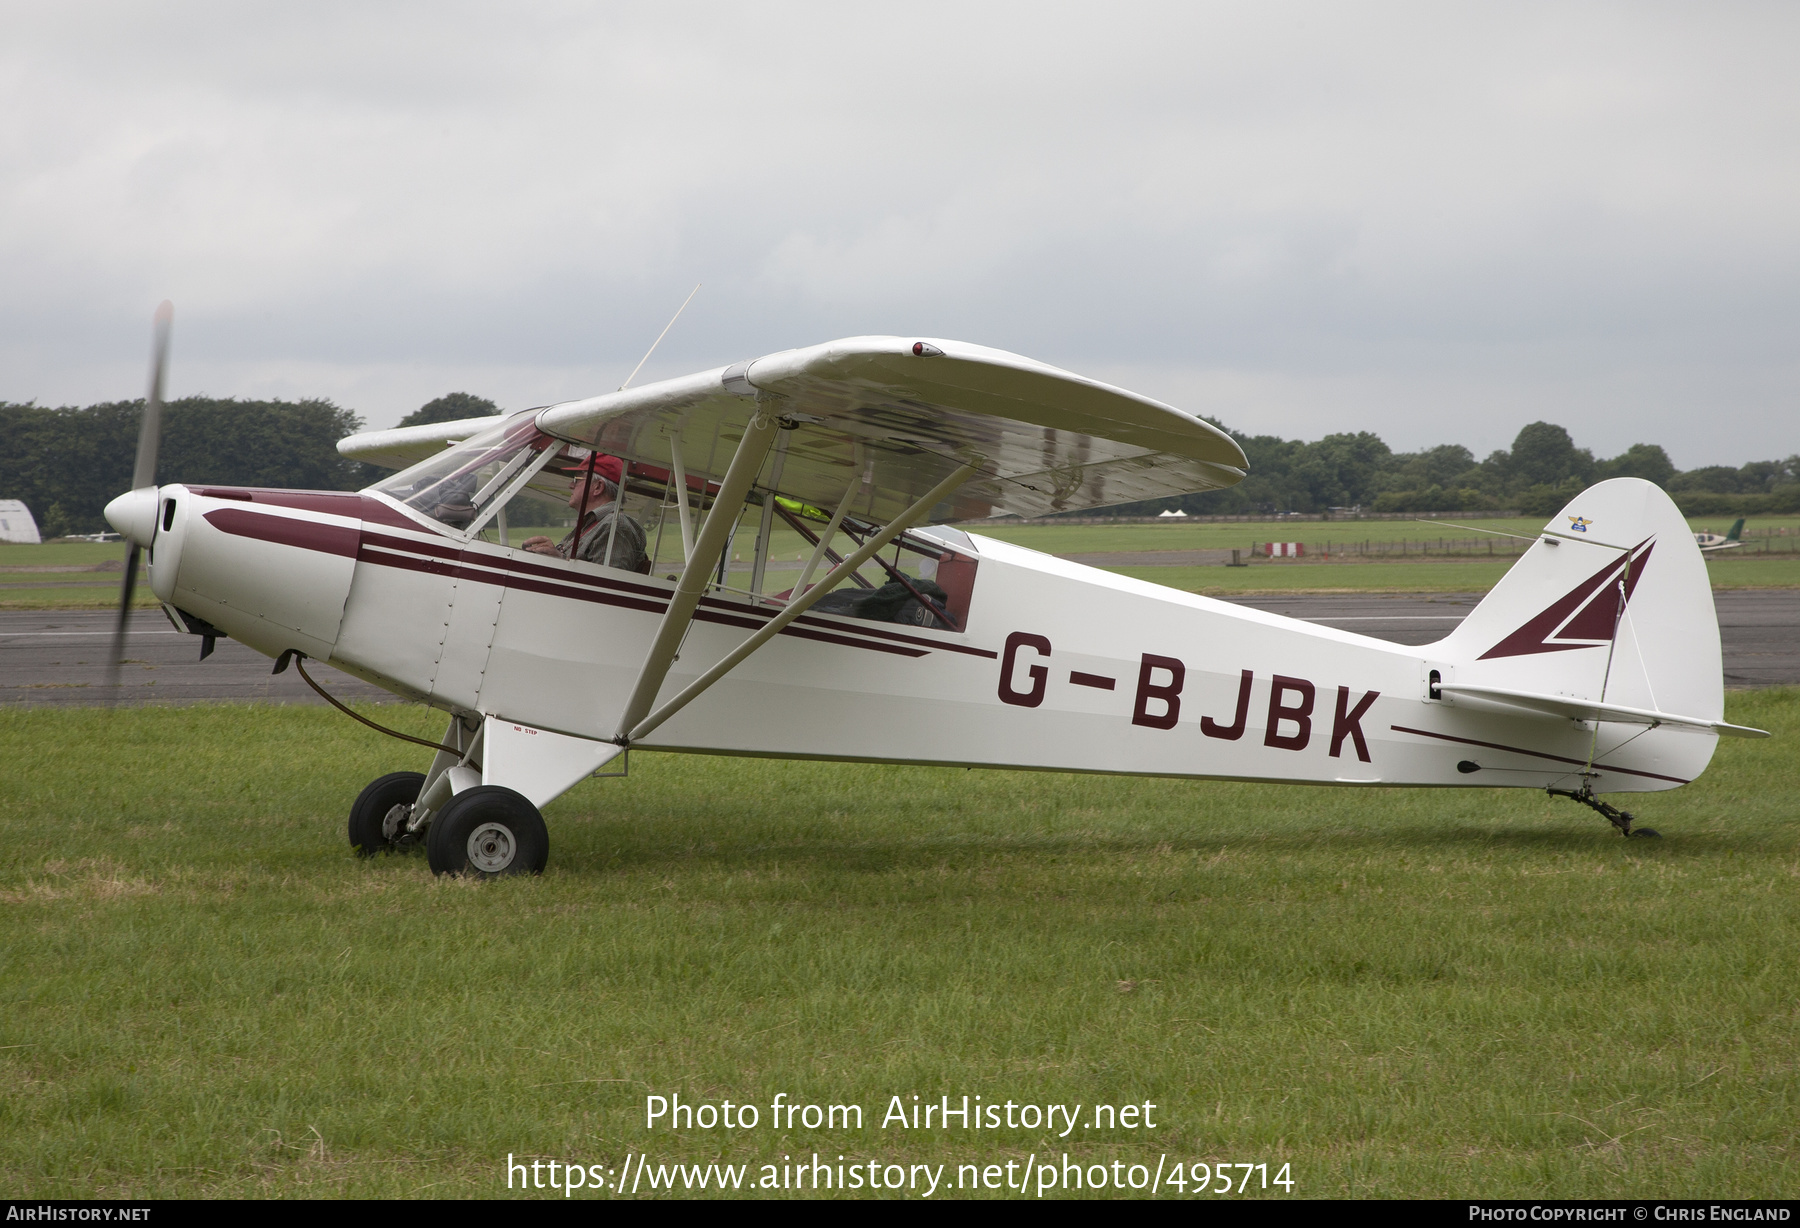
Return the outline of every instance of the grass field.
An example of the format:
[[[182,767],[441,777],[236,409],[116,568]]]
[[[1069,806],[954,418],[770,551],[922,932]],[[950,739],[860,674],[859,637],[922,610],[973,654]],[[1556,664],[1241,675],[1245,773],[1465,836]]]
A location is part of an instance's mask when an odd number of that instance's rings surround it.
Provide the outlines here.
[[[589,781],[549,808],[552,866],[539,880],[436,882],[416,856],[356,862],[343,843],[342,816],[361,783],[416,756],[325,710],[274,707],[0,712],[0,831],[0,1185],[13,1197],[504,1194],[506,1154],[617,1166],[628,1151],[681,1162],[779,1163],[785,1155],[959,1165],[1053,1158],[1290,1163],[1296,1196],[1791,1196],[1800,1177],[1800,837],[1792,799],[1800,691],[1733,694],[1728,718],[1778,731],[1773,742],[1726,741],[1700,783],[1632,805],[1665,839],[1626,841],[1573,803],[1502,791],[1355,791],[640,755],[628,780]],[[880,1130],[889,1096],[1155,1105],[1156,1130],[959,1132]],[[762,1105],[758,1130],[645,1131],[644,1095]],[[767,1108],[778,1092],[801,1102],[861,1104],[863,1130],[773,1129]],[[429,719],[390,705],[381,715],[425,733]]]

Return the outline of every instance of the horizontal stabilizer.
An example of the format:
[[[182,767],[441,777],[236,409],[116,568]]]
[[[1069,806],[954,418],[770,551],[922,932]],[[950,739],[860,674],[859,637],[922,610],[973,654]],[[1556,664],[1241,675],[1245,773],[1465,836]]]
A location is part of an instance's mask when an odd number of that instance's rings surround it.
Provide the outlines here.
[[[1542,716],[1651,725],[1676,725],[1708,729],[1725,736],[1759,738],[1771,736],[1768,732],[1725,722],[1573,697],[1470,684],[1442,683],[1437,689],[1446,697],[1466,697]]]

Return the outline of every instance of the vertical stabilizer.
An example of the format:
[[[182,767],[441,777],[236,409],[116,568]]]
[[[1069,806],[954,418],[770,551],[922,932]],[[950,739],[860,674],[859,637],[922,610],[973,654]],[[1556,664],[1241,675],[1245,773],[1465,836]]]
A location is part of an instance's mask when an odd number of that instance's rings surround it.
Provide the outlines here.
[[[1538,539],[1453,634],[1428,650],[1453,674],[1442,681],[1505,687],[1719,719],[1723,714],[1722,662],[1718,629],[1706,565],[1684,517],[1663,490],[1642,479],[1620,477],[1588,488],[1551,519]]]

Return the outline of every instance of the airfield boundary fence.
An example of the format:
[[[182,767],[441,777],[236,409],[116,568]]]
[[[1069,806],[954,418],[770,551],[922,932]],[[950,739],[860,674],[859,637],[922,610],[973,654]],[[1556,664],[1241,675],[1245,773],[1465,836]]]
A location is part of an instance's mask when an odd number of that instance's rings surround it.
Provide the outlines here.
[[[1466,539],[1447,538],[1383,541],[1329,541],[1305,543],[1304,557],[1318,559],[1344,558],[1393,560],[1435,558],[1516,558],[1536,540],[1492,536]],[[1777,526],[1760,534],[1743,533],[1741,546],[1733,550],[1715,553],[1711,558],[1800,553],[1800,532]],[[1251,552],[1259,559],[1271,558],[1270,546],[1282,543],[1257,542]]]
[[[1533,544],[1508,537],[1442,537],[1410,542],[1307,542],[1303,558],[1380,558],[1385,561],[1403,558],[1518,558]],[[1280,546],[1280,542],[1257,542],[1253,548],[1256,558],[1270,558],[1272,546]]]
[[[958,527],[978,529],[983,525],[1077,525],[1180,524],[1345,522],[1364,521],[1407,521],[1422,518],[1454,517],[1458,519],[1514,519],[1522,514],[1516,511],[1495,511],[1378,513],[1363,511],[1347,511],[1323,513],[1273,513],[1269,512],[1221,515],[1190,514],[1178,517],[1148,516],[1071,516],[1063,515],[1029,518],[1001,517],[993,520],[961,522]]]

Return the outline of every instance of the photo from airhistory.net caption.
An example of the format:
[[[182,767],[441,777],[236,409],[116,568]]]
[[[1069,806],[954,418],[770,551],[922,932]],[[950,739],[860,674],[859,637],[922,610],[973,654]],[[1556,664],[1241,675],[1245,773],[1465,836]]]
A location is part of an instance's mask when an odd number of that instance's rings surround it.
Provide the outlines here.
[[[812,1103],[777,1093],[767,1105],[720,1100],[691,1101],[677,1093],[645,1095],[642,1117],[643,1130],[667,1139],[650,1138],[623,1155],[605,1159],[507,1155],[506,1189],[557,1192],[567,1198],[583,1191],[628,1196],[712,1192],[862,1193],[926,1197],[999,1192],[1028,1196],[1133,1193],[1150,1196],[1295,1192],[1290,1164],[1270,1159],[1197,1158],[1150,1152],[1160,1106],[1150,1101],[1125,1104],[1034,1103],[969,1095],[892,1094],[878,1113],[856,1103]],[[731,1135],[759,1129],[864,1131],[866,1123],[884,1132],[940,1131],[967,1135],[968,1157],[936,1162],[891,1162],[876,1155],[784,1151],[761,1162],[684,1161],[676,1152],[715,1132]],[[1095,1159],[1017,1149],[1021,1130],[1086,1141],[1129,1142],[1139,1148],[1133,1159]]]

